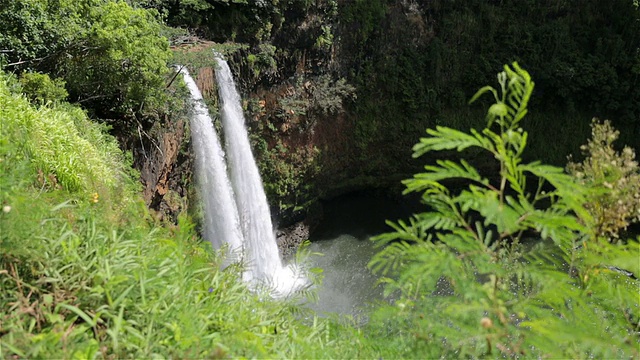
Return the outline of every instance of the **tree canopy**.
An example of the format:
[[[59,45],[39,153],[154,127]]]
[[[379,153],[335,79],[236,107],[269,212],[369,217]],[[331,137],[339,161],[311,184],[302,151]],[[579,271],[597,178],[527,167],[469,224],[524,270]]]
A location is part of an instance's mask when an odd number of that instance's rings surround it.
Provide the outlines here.
[[[123,1],[89,0],[71,1],[35,0],[1,0],[0,21],[3,27],[0,37],[1,60],[7,69],[20,72],[26,70],[48,73],[51,77],[64,79],[71,100],[79,102],[102,118],[129,117],[140,111],[145,102],[153,102],[155,97],[160,96],[164,81],[164,76],[168,71],[167,62],[170,56],[168,40],[161,36],[162,25],[155,11],[132,6]]]

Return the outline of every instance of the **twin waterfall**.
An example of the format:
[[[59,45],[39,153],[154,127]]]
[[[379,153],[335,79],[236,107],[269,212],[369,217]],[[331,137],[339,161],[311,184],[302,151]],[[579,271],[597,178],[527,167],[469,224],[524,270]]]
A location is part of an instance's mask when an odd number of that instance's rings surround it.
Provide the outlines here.
[[[226,161],[225,155],[200,91],[186,69],[181,70],[190,93],[193,104],[193,114],[191,118],[191,133],[196,161],[196,173],[204,208],[204,236],[217,250],[227,245],[227,253],[224,266],[234,262],[241,262],[244,267],[243,279],[248,282],[255,288],[266,286],[274,297],[284,297],[307,284],[307,279],[292,266],[284,266],[279,255],[267,200],[260,175],[252,153],[241,105],[241,99],[238,93],[228,63],[216,55],[217,66],[215,70],[219,93],[221,121],[225,139]]]

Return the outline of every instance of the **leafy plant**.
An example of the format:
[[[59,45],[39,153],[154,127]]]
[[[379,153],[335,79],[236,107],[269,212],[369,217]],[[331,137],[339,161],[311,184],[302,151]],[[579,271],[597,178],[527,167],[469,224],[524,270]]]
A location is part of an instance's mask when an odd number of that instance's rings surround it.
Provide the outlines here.
[[[81,103],[90,104],[108,114],[112,112],[119,114],[129,115],[139,112],[145,102],[152,106],[154,101],[161,101],[162,90],[164,86],[164,74],[168,73],[167,64],[170,54],[167,39],[159,36],[162,28],[151,12],[141,9],[135,9],[123,2],[107,2],[102,5],[91,9],[88,15],[91,24],[86,33],[71,50],[71,59],[62,62],[63,73],[68,85],[69,90]]]
[[[103,129],[98,124],[92,123],[81,109],[68,105],[59,105],[50,107],[42,106],[38,108],[31,107],[25,98],[11,93],[11,81],[6,74],[0,73],[0,88],[3,122],[2,133],[7,139],[12,134],[17,138],[13,141],[20,142],[20,147],[24,149],[32,164],[41,173],[39,181],[42,186],[61,186],[71,191],[95,192],[100,190],[99,182],[108,189],[112,189],[121,170],[117,164],[120,159],[120,152],[115,142],[105,140],[101,133]],[[60,89],[34,88],[36,99],[62,94]],[[27,75],[28,90],[35,80],[46,82],[46,75]]]
[[[49,102],[58,102],[64,100],[68,95],[68,94],[65,88],[65,82],[60,79],[53,80],[46,74],[32,72],[22,73],[20,80],[23,91],[32,102],[43,104]]]
[[[333,81],[329,75],[323,75],[313,82],[311,93],[311,99],[310,110],[316,111],[325,115],[335,115],[343,111],[345,99],[356,99],[355,88],[351,85],[343,78]]]
[[[440,160],[405,182],[405,193],[421,192],[427,211],[413,216],[408,222],[388,223],[396,231],[376,237],[379,243],[387,246],[369,263],[373,269],[387,276],[388,291],[399,290],[402,295],[392,310],[382,309],[378,315],[383,327],[390,327],[411,353],[432,356],[436,347],[440,356],[555,357],[605,357],[638,356],[637,284],[608,265],[616,259],[638,272],[637,264],[631,264],[640,249],[636,242],[618,246],[597,242],[591,247],[581,247],[582,243],[593,238],[593,220],[583,205],[589,192],[559,168],[537,162],[523,163],[521,157],[527,145],[528,135],[521,127],[534,84],[527,72],[515,63],[498,74],[499,89],[487,86],[479,90],[471,101],[487,93],[492,94],[496,102],[488,109],[486,129],[467,133],[445,127],[426,130],[430,137],[422,138],[414,148],[415,158],[433,151],[479,149],[491,155],[498,164],[497,178],[484,175],[465,160]]]
[[[167,61],[170,55],[167,39],[161,36],[163,29],[158,20],[156,11],[132,7],[127,2],[110,0],[52,1],[1,0],[0,5],[0,49],[3,62],[14,71],[34,70],[49,74],[53,78],[61,78],[64,82],[72,100],[81,102],[84,106],[105,117],[121,117],[141,114],[143,109],[163,104],[164,76],[167,72]]]
[[[587,158],[581,163],[570,162],[567,166],[567,170],[581,183],[595,191],[589,198],[585,206],[596,221],[596,235],[614,239],[618,238],[620,230],[626,229],[629,224],[640,220],[640,169],[636,160],[634,149],[625,146],[621,152],[617,152],[612,145],[619,138],[619,131],[615,130],[609,121],[600,122],[594,119],[591,125],[592,129],[592,138],[581,149]]]
[[[272,80],[277,76],[278,66],[276,59],[276,52],[277,48],[275,46],[264,43],[257,46],[255,50],[255,54],[249,54],[247,57],[249,67],[252,71],[253,78],[257,79],[264,77]]]
[[[50,2],[45,0],[26,1],[22,0],[0,0],[0,22],[2,29],[0,33],[0,58],[4,58],[8,64],[22,68],[27,67],[32,68],[46,58],[50,57],[69,45],[72,39],[82,30],[78,20],[77,11],[68,11],[77,6],[69,1]],[[91,0],[82,0],[86,3]]]

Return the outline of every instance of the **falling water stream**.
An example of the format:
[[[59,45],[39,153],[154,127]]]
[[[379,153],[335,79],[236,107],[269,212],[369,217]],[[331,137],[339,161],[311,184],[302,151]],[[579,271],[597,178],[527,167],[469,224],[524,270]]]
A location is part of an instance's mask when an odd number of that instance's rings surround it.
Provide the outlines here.
[[[228,244],[229,251],[225,264],[240,260],[243,252],[243,240],[239,225],[238,213],[232,189],[227,173],[227,169],[224,158],[224,153],[207,108],[204,104],[202,94],[184,66],[181,70],[185,82],[190,92],[193,105],[193,111],[190,122],[193,147],[195,154],[197,180],[199,184],[204,208],[203,235],[212,244],[215,249],[219,249]]]
[[[284,297],[308,285],[308,281],[296,267],[284,265],[279,255],[268,205],[258,168],[252,153],[240,99],[228,64],[217,55],[216,79],[219,93],[221,122],[225,141],[224,152],[200,92],[185,68],[181,70],[191,95],[194,108],[191,120],[191,133],[196,159],[196,172],[204,207],[204,236],[217,249],[228,247],[230,251],[223,266],[240,261],[244,266],[243,279],[256,289],[266,286],[273,297]],[[384,219],[397,216],[389,211],[399,207],[378,197],[362,196],[342,199],[332,205],[327,203],[325,220],[313,237],[312,250],[326,254],[322,257],[312,258],[310,266],[317,266],[325,269],[323,285],[318,289],[320,301],[311,307],[321,313],[330,312],[357,315],[364,305],[382,298],[381,289],[376,284],[376,278],[365,266],[376,251],[369,240],[370,236],[389,230],[384,225]]]
[[[221,119],[225,140],[225,152],[223,152],[206,107],[202,103],[202,96],[194,82],[186,70],[182,71],[194,105],[194,114],[191,121],[193,145],[196,153],[196,166],[200,188],[205,208],[205,237],[218,249],[226,245],[232,250],[227,262],[242,260],[245,268],[243,278],[255,288],[267,287],[273,297],[285,297],[306,285],[308,281],[294,265],[285,266],[280,258],[266,196],[260,175],[252,153],[241,105],[241,99],[238,93],[230,70],[226,62],[220,56],[216,56],[217,66],[215,71],[219,94]]]

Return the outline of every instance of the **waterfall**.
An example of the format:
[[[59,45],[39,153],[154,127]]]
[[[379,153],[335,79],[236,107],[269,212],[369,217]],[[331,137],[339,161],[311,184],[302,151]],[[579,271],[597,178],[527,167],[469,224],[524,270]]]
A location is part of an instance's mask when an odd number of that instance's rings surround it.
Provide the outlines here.
[[[233,187],[240,221],[240,227],[244,238],[245,248],[245,261],[253,283],[267,285],[278,294],[286,294],[303,285],[307,281],[292,267],[286,267],[282,264],[277,246],[269,208],[259,171],[252,153],[240,99],[232,74],[226,61],[216,54],[217,66],[215,70],[219,94],[222,125],[225,137],[225,147],[229,165],[231,182]]]
[[[198,88],[186,69],[182,68],[181,72],[184,76],[184,80],[190,92],[193,105],[193,113],[190,120],[191,134],[196,164],[196,173],[204,208],[204,229],[203,236],[206,240],[210,241],[215,249],[219,249],[228,244],[229,252],[223,265],[227,265],[232,262],[241,260],[243,244],[242,236],[239,225],[239,219],[231,184],[228,177],[222,148],[208,111],[203,102],[203,98]]]
[[[307,285],[308,281],[294,265],[284,266],[279,255],[268,204],[257,165],[252,153],[241,105],[241,99],[236,89],[233,77],[227,64],[223,59],[216,55],[217,66],[215,72],[219,90],[221,119],[225,139],[226,159],[212,121],[199,90],[186,69],[181,70],[190,93],[194,108],[190,123],[192,140],[196,158],[196,173],[204,207],[204,237],[211,242],[215,249],[219,249],[228,244],[230,252],[222,265],[225,266],[233,262],[242,261],[245,269],[242,277],[256,290],[267,287],[273,297],[284,297]]]

